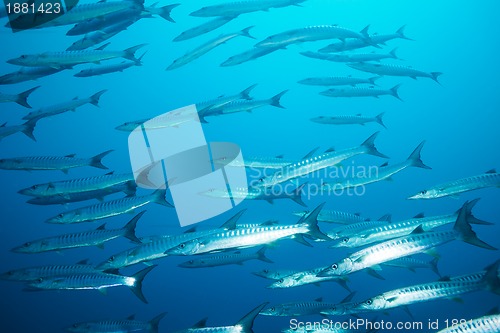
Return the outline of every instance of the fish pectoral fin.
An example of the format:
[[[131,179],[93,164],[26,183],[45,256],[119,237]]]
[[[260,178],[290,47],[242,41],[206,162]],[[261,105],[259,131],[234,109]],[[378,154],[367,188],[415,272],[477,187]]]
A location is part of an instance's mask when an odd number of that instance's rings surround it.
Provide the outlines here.
[[[102,250],[104,250],[105,249],[104,244],[105,243],[100,243],[102,244],[98,244],[97,247]]]
[[[96,289],[103,295],[107,295],[107,289],[103,288],[99,289]]]
[[[448,298],[452,301],[457,303],[464,304],[464,300],[462,298],[458,297],[450,297],[452,298]]]
[[[61,169],[62,172],[67,175],[69,170],[67,169]]]

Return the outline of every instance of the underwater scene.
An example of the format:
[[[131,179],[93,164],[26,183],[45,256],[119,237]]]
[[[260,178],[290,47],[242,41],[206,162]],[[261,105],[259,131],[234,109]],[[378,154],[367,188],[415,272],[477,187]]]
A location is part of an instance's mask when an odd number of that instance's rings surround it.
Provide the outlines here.
[[[316,332],[500,332],[500,176],[496,168],[500,166],[499,60],[500,3],[493,1],[243,0],[163,1],[123,0],[5,0],[0,7],[1,36],[0,85],[1,268],[0,273],[2,332],[225,332],[229,333]]]

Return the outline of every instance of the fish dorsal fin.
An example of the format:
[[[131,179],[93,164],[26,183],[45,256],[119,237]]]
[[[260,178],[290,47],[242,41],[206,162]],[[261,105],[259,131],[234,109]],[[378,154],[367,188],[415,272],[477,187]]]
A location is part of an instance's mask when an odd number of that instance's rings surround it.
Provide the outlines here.
[[[135,314],[133,314],[127,317],[126,316],[126,320],[134,320],[135,318]]]
[[[496,170],[497,169],[492,169],[487,171],[486,170],[486,174],[492,174],[497,173]]]
[[[357,292],[352,292],[344,298],[340,303],[343,304],[351,302],[356,293]]]
[[[319,148],[320,147],[315,147],[315,148],[308,152],[302,159],[308,159],[312,157],[316,152]]]
[[[6,127],[7,123],[6,121],[5,123],[3,123],[0,127]]]
[[[73,158],[77,155],[75,154],[69,154],[63,157],[72,158]]]
[[[245,209],[243,209],[232,217],[221,226],[222,230],[223,229],[233,230],[236,229],[236,223],[244,212],[247,210]]]
[[[424,218],[425,216],[423,212],[422,212],[418,214],[413,217],[414,218],[419,219],[420,218]]]
[[[106,175],[113,175],[114,173],[114,171],[112,171],[105,174]]]
[[[96,50],[102,51],[103,50],[111,43],[109,42],[95,49]]]
[[[323,298],[321,297],[317,298],[313,301],[318,302],[323,302]]]
[[[89,261],[89,259],[84,259],[79,261],[75,264],[80,265],[87,265]]]
[[[275,156],[276,158],[283,159],[284,158],[284,154],[280,154],[280,155]]]
[[[78,96],[76,96],[71,100],[75,101],[73,100],[78,100]]]
[[[184,234],[196,232],[196,227],[193,227],[189,229],[184,232]]]
[[[105,227],[106,223],[103,224],[96,229],[97,230],[105,230]]]
[[[206,327],[206,323],[208,318],[204,318],[202,319],[193,325],[191,328],[202,328]]]
[[[335,150],[335,148],[333,147],[328,148],[326,151],[325,149],[325,153],[328,153],[336,151]]]
[[[388,162],[386,162],[382,164],[378,167],[384,167],[388,166]]]
[[[448,276],[443,276],[445,277],[441,277],[438,281],[445,282],[451,281],[450,277]]]
[[[425,233],[424,229],[423,229],[422,225],[420,225],[412,231],[411,234],[420,234]]]
[[[493,315],[500,314],[500,310],[499,310],[498,306],[495,306],[495,307],[489,310],[485,315]]]
[[[388,214],[384,215],[377,220],[380,221],[391,222],[392,218],[392,215],[391,214]]]

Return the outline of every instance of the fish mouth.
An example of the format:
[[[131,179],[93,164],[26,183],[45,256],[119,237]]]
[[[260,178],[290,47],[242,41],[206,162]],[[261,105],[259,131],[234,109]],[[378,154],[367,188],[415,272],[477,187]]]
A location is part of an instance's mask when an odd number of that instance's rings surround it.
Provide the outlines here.
[[[418,195],[412,195],[414,196],[410,196],[405,199],[409,200],[414,200],[418,199]]]

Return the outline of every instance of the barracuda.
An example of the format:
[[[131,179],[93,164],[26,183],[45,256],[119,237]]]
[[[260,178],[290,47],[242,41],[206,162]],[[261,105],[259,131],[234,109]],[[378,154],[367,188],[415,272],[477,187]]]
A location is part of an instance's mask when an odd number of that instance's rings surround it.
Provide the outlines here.
[[[143,66],[141,61],[145,53],[138,58],[138,62],[129,61],[125,61],[118,64],[109,65],[105,66],[101,65],[97,67],[82,70],[74,75],[76,77],[89,77],[118,72],[122,72],[127,69],[131,67],[138,66]]]
[[[205,253],[216,252],[229,249],[251,247],[270,244],[281,239],[290,238],[296,238],[298,241],[307,243],[302,236],[306,235],[312,238],[319,238],[328,240],[329,238],[320,231],[317,225],[317,216],[324,204],[324,202],[309,214],[303,217],[295,225],[266,226],[242,229],[230,230],[182,243],[177,246],[165,252],[170,255],[191,255]]]
[[[147,331],[151,333],[158,333],[159,323],[166,313],[162,313],[149,321],[140,321],[136,320],[134,315],[122,320],[108,320],[76,323],[66,328],[67,332],[81,333],[85,333],[120,332],[124,332]]]
[[[336,306],[338,304],[325,303],[322,298],[318,298],[311,302],[292,302],[275,305],[268,308],[260,312],[260,315],[275,316],[302,316],[318,314],[322,313],[326,309]],[[341,301],[340,304],[347,303],[351,301],[355,294],[354,291]]]
[[[387,54],[375,53],[368,53],[364,54],[360,53],[356,54],[329,54],[317,52],[308,51],[302,52],[300,54],[307,57],[316,59],[329,61],[336,62],[357,62],[374,61],[378,61],[389,58],[392,59],[399,59],[396,54],[396,48]]]
[[[36,120],[32,121],[28,121],[22,124],[18,125],[7,126],[6,127],[7,123],[2,124],[0,127],[0,140],[1,140],[7,137],[16,133],[21,132],[27,136],[34,141],[36,141],[36,139],[33,134],[34,129],[36,125]],[[2,160],[0,160],[0,168],[2,168],[1,166]]]
[[[340,164],[343,161],[352,157],[363,154],[367,154],[387,158],[376,149],[374,142],[379,133],[380,132],[376,132],[363,142],[360,146],[332,152],[328,152],[318,156],[295,163],[286,167],[282,170],[270,176],[261,179],[258,185],[264,187],[277,185],[296,178],[301,177],[320,170]]]
[[[442,276],[439,271],[437,265],[440,257],[436,257],[430,261],[424,261],[416,258],[410,257],[405,257],[397,259],[381,264],[385,266],[395,267],[406,268],[415,273],[417,268],[425,268],[430,269],[440,277]]]
[[[0,159],[0,169],[13,170],[60,170],[67,174],[69,169],[79,167],[90,166],[101,169],[109,169],[101,163],[101,159],[113,151],[112,149],[90,158],[78,158],[73,154],[62,157],[58,156],[35,156],[21,157],[6,159]],[[37,121],[35,120],[31,120],[26,123]]]
[[[46,277],[48,278],[40,278],[35,281],[29,283],[28,286],[37,290],[87,290],[91,289],[103,292],[108,288],[122,286],[127,286],[139,299],[145,303],[148,303],[142,292],[142,284],[145,277],[155,266],[151,266],[131,276],[126,276],[104,273],[93,273],[73,275]]]
[[[331,247],[358,247],[399,237],[408,235],[418,227],[421,226],[424,231],[428,231],[448,224],[455,223],[457,219],[459,211],[453,214],[428,217],[420,217],[420,215],[414,218],[398,222],[394,222],[384,225],[379,225],[350,236],[343,237],[340,241]],[[467,204],[465,214],[466,221],[470,224],[474,224],[491,225],[492,223],[486,222],[475,218],[472,214],[472,210],[479,199],[475,199]]]
[[[0,76],[0,84],[13,84],[33,80],[54,74],[67,68],[62,68],[56,69],[49,67],[23,67],[18,70],[14,72]]]
[[[278,280],[284,277],[289,276],[299,272],[296,270],[274,270],[264,269],[262,270],[257,272],[253,272],[254,275],[267,279],[274,280]]]
[[[489,266],[484,278],[479,281],[465,281],[459,280],[441,281],[423,284],[397,289],[383,293],[358,304],[353,310],[357,312],[363,312],[383,310],[443,298],[453,298],[463,294],[477,291],[485,289],[500,295],[500,281],[498,277],[498,269],[500,261],[496,261],[493,265]]]
[[[472,229],[466,218],[468,201],[461,208],[453,229],[448,231],[423,232],[422,226],[418,226],[410,235],[394,239],[374,245],[359,251],[343,259],[339,262],[333,264],[317,275],[321,277],[330,276],[340,276],[350,274],[357,271],[368,268],[376,269],[379,264],[396,259],[427,251],[435,247],[457,239],[479,247],[491,250],[497,249],[480,240]]]
[[[500,332],[500,314],[490,315],[481,317],[476,319],[472,319],[452,326],[448,328],[441,330],[436,333],[495,333]]]
[[[374,117],[368,117],[361,114],[354,115],[344,115],[331,117],[323,116],[313,118],[309,119],[313,122],[322,124],[341,125],[346,125],[355,124],[364,126],[367,123],[371,122],[375,122],[379,124],[385,128],[387,128],[383,122],[383,117],[385,113],[384,111],[378,115]]]
[[[254,48],[248,50],[230,57],[219,65],[222,67],[226,67],[238,65],[264,56],[274,52],[278,50],[283,49],[279,46],[274,47]]]
[[[340,238],[361,233],[372,228],[387,224],[391,222],[391,215],[388,214],[383,216],[377,220],[366,220],[359,222],[351,223],[344,226],[341,226],[327,232],[328,237],[333,240],[336,240]]]
[[[330,210],[322,210],[319,214],[317,220],[320,222],[334,223],[341,224],[346,224],[361,223],[369,220],[363,217],[358,214],[354,214],[346,212]],[[298,216],[303,216],[310,211],[297,211],[291,214]]]
[[[265,256],[265,252],[266,248],[265,247],[254,253],[243,253],[239,251],[232,253],[226,253],[218,254],[197,259],[193,259],[185,262],[178,265],[179,267],[190,268],[194,268],[213,267],[227,265],[234,265],[232,264],[242,265],[244,261],[254,260],[254,259],[263,261],[269,263],[274,263],[270,259]]]
[[[152,202],[168,207],[173,207],[165,198],[166,190],[160,189],[149,195],[143,196],[126,197],[121,199],[113,200],[64,212],[46,220],[47,223],[65,224],[87,222],[110,217],[131,212],[143,206]]]
[[[401,76],[410,77],[414,79],[418,77],[423,77],[430,78],[439,84],[438,77],[443,74],[440,72],[431,72],[429,73],[425,72],[405,66],[389,64],[383,64],[363,62],[358,62],[356,63],[348,63],[347,65],[352,68],[362,71],[372,73],[379,75],[396,76]]]
[[[429,188],[431,189],[423,190],[407,199],[431,199],[449,196],[456,197],[460,194],[469,191],[490,187],[500,187],[500,174],[494,169],[492,169],[483,174],[475,176],[464,178]]]
[[[365,79],[361,78],[357,78],[350,76],[346,76],[342,77],[338,76],[332,77],[315,77],[304,79],[297,82],[300,84],[318,86],[329,86],[346,85],[355,86],[358,84],[365,84],[376,85],[375,81],[381,78],[380,76],[373,77]]]
[[[297,287],[305,285],[312,284],[319,286],[320,283],[325,282],[335,282],[341,285],[346,290],[351,291],[347,285],[347,279],[344,277],[328,276],[330,277],[318,277],[317,275],[327,267],[320,267],[314,269],[302,271],[297,272],[283,277],[269,285],[267,288],[272,289],[277,289],[290,288]]]
[[[255,38],[249,34],[249,30],[254,26],[250,26],[238,32],[225,34],[219,36],[214,39],[212,39],[189,52],[174,61],[166,70],[172,70],[178,68],[187,64],[207,53],[215,48],[220,45],[223,44],[232,39],[239,36],[244,36],[253,39]]]
[[[125,237],[135,243],[141,243],[135,234],[136,224],[145,211],[138,214],[121,229],[105,229],[105,224],[102,225],[95,230],[83,232],[66,234],[28,242],[12,249],[13,252],[22,253],[38,253],[50,251],[59,251],[65,249],[85,247],[92,246],[96,246],[104,248],[104,243],[119,237]]]
[[[235,17],[241,14],[259,11],[266,11],[271,8],[277,8],[291,6],[300,6],[300,4],[306,0],[245,0],[247,1],[230,2],[218,5],[207,6],[191,13],[190,16],[203,17],[230,16]]]
[[[176,235],[166,235],[162,237],[155,237],[148,242],[143,241],[144,244],[128,250],[119,253],[112,256],[96,267],[102,270],[119,268],[136,264],[142,262],[148,262],[155,259],[166,257],[165,251],[182,243],[194,239],[206,236],[227,230],[234,230],[236,227],[236,223],[242,215],[244,211],[241,211],[224,223],[220,228],[198,231],[191,229],[182,234]]]
[[[402,84],[398,84],[390,89],[366,88],[362,87],[342,88],[335,88],[329,89],[320,93],[320,95],[331,97],[341,98],[364,97],[372,97],[379,98],[380,96],[387,95],[392,96],[402,101],[398,93],[398,90],[401,85]]]
[[[226,24],[235,18],[234,16],[221,16],[207,22],[185,31],[173,39],[174,42],[177,42],[186,40],[191,39],[214,30]]]
[[[17,269],[9,271],[0,275],[0,280],[21,281],[33,281],[42,278],[53,276],[75,275],[80,274],[91,274],[100,272],[99,270],[95,269],[93,265],[89,265],[87,259],[72,265],[49,265],[25,268]]]

